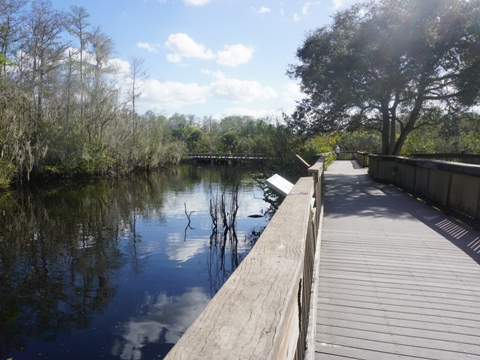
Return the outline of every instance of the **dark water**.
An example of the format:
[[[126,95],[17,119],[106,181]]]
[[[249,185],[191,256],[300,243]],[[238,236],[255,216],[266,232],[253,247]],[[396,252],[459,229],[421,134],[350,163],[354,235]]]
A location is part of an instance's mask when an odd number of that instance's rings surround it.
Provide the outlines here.
[[[168,171],[109,182],[37,189],[15,194],[1,194],[0,205],[0,359],[160,359],[168,352],[250,250],[256,235],[268,223],[269,204],[263,201],[264,194],[253,179],[251,171],[242,172],[228,168],[182,166]],[[210,200],[217,205],[223,196],[228,220],[235,210],[232,191],[238,189],[238,208],[235,230],[223,231],[222,220],[218,218],[218,232],[212,232],[212,218],[210,214]]]

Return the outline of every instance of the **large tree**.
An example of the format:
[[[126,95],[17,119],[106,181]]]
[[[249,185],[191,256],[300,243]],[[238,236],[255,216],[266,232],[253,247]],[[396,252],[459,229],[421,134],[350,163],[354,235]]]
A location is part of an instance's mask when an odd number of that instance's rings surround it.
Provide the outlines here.
[[[373,0],[352,7],[335,15],[332,24],[311,32],[296,53],[301,63],[289,66],[288,74],[293,78],[301,80],[301,88],[306,96],[298,105],[291,121],[296,127],[313,132],[335,131],[360,127],[379,130],[382,138],[382,154],[399,154],[408,134],[425,122],[429,117],[438,119],[440,114],[457,113],[479,103],[480,67],[480,2],[469,0]]]

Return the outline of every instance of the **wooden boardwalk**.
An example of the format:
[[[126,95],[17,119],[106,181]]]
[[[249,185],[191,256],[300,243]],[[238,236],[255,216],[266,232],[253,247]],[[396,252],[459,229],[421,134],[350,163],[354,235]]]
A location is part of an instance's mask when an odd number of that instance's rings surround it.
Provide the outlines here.
[[[480,234],[461,225],[392,186],[376,184],[368,176],[365,169],[358,169],[354,161],[336,161],[326,172],[325,210],[322,235],[315,352],[315,359],[363,359],[367,360],[412,359],[480,359]]]
[[[232,153],[187,153],[187,157],[194,160],[215,161],[228,161],[232,160],[239,161],[245,161],[264,160],[269,159],[261,154],[254,154]]]

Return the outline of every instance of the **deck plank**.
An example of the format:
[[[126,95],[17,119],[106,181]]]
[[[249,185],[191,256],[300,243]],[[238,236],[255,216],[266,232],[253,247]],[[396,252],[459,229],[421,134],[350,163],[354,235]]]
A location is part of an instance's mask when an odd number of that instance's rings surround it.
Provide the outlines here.
[[[480,347],[478,340],[480,333],[480,234],[451,219],[392,186],[377,184],[370,179],[365,171],[349,161],[336,161],[326,173],[325,209],[322,232],[319,287],[317,302],[316,359],[436,359],[440,360],[480,358]]]

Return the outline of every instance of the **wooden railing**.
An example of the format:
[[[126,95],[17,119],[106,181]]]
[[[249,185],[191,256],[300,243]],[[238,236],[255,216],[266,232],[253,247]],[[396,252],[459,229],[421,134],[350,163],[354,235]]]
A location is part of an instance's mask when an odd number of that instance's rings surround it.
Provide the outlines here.
[[[369,167],[369,154],[365,152],[363,152],[357,151],[355,154],[355,158],[358,164],[364,168],[367,167]]]
[[[355,157],[356,151],[340,151],[338,160],[355,160]]]
[[[264,156],[265,155],[254,153],[255,154],[236,153],[187,153],[187,157],[198,160],[263,160],[268,158]]]
[[[392,156],[376,155],[369,155],[369,174],[376,180],[393,184],[416,196],[421,198],[447,212],[480,229],[480,165],[475,165],[434,160],[423,160]]]
[[[310,302],[313,280],[317,238],[319,230],[323,183],[323,161],[320,161],[309,169],[312,176],[300,178],[273,217],[252,250],[169,353],[165,359],[200,359],[204,360],[229,359],[303,359],[311,329],[309,325],[309,312],[316,306]]]
[[[440,153],[434,154],[428,153],[416,153],[409,156],[418,159],[424,159],[439,160],[452,162],[456,162],[472,164],[480,164],[480,154],[476,154],[454,153],[456,154],[450,153]]]
[[[422,159],[437,160],[470,164],[475,164],[480,165],[480,154],[444,153],[439,153],[435,154],[431,153],[416,153],[410,155],[411,158],[416,159]],[[355,159],[361,167],[369,167],[369,153],[360,151],[356,151],[355,154]],[[347,159],[350,155],[349,151],[345,156]]]

